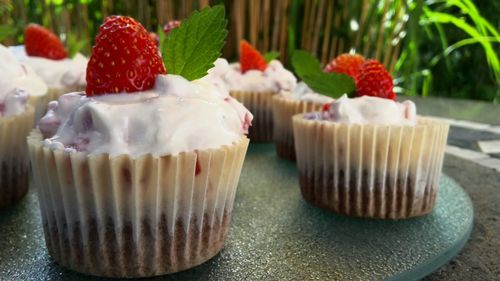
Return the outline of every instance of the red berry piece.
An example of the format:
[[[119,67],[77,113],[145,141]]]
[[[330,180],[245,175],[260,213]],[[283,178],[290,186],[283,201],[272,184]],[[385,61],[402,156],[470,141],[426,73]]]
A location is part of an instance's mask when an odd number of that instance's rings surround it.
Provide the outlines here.
[[[182,21],[175,20],[171,20],[173,21],[170,21],[166,24],[163,27],[163,31],[166,36],[171,31],[176,28],[180,26],[181,22]]]
[[[359,71],[361,66],[365,60],[363,56],[356,54],[342,54],[330,62],[324,69],[325,72],[331,72],[347,74],[348,75],[355,79]]]
[[[42,57],[54,60],[59,60],[67,58],[67,52],[58,37],[54,33],[47,29],[37,24],[32,24],[26,25],[24,32],[25,47],[26,53],[30,56],[35,56]]]
[[[392,78],[388,72],[382,64],[376,60],[367,60],[361,67],[356,79],[356,96],[364,96],[364,95],[396,100],[396,96],[393,90],[393,82]]]
[[[240,43],[240,53],[241,51],[240,58],[241,72],[244,73],[249,70],[258,70],[263,71],[267,68],[267,63],[261,53],[253,47],[246,41],[242,40]]]
[[[128,93],[147,90],[153,88],[157,74],[166,74],[164,65],[156,44],[150,37],[147,31],[142,25],[132,18],[123,16],[113,16],[108,18],[99,29],[87,68],[87,85],[86,92],[87,96],[99,95],[109,93]]]
[[[149,35],[151,40],[157,44],[158,47],[159,44],[159,36],[154,32],[150,32]]]

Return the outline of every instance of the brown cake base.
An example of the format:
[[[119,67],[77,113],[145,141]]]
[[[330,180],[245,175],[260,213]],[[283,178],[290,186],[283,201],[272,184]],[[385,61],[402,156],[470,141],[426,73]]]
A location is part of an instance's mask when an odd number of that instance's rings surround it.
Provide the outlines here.
[[[436,195],[438,188],[437,186],[432,186],[433,182],[426,182],[424,186],[417,187],[413,177],[409,176],[405,179],[401,178],[396,179],[395,184],[393,178],[386,176],[385,179],[376,179],[373,187],[370,191],[369,183],[362,180],[358,182],[359,174],[357,170],[351,168],[351,173],[348,178],[343,170],[339,170],[338,179],[334,179],[333,173],[329,173],[325,177],[321,171],[312,171],[308,174],[300,173],[300,184],[301,192],[305,200],[316,206],[333,211],[339,214],[360,217],[384,219],[404,219],[424,215],[431,212],[435,204]],[[422,197],[418,197],[414,195],[415,190],[424,188],[424,192]],[[368,179],[367,171],[363,170],[361,179]]]
[[[230,215],[225,211],[221,221],[216,221],[212,224],[208,221],[209,216],[205,215],[199,230],[197,217],[192,217],[186,234],[184,222],[180,218],[176,220],[174,234],[170,234],[167,227],[168,223],[166,215],[161,215],[157,223],[143,219],[140,224],[135,225],[141,229],[135,229],[131,221],[123,223],[123,227],[118,228],[111,217],[103,221],[99,221],[94,218],[87,221],[83,229],[79,221],[69,224],[60,217],[60,227],[53,216],[50,220],[43,220],[46,244],[49,252],[56,262],[65,267],[82,273],[99,276],[128,278],[161,275],[181,271],[198,265],[210,259],[220,252],[229,229]]]
[[[292,141],[292,144],[282,142],[275,139],[275,145],[278,156],[286,160],[292,161],[296,161],[296,155],[294,145]]]
[[[0,209],[7,207],[14,204],[19,201],[24,197],[28,190],[29,184],[28,169],[23,160],[23,162],[18,165],[12,165],[12,163],[8,163],[4,162],[1,164],[0,177]]]

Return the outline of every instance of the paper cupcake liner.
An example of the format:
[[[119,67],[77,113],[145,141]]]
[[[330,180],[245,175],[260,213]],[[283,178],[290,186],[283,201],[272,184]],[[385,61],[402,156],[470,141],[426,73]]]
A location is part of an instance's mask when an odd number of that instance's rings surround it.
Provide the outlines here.
[[[42,145],[40,132],[34,130],[28,140],[30,156],[39,197],[46,243],[50,255],[61,265],[86,274],[110,277],[146,277],[171,273],[194,267],[213,257],[222,249],[229,226],[236,189],[249,141],[244,137],[232,145],[215,149],[158,157],[147,155],[136,159],[123,155],[111,158],[108,154],[87,155],[83,153],[70,153],[59,150],[50,150]]]
[[[250,126],[248,136],[252,142],[271,142],[273,137],[273,127],[272,104],[272,96],[276,95],[276,93],[272,91],[261,92],[241,91],[231,91],[230,95],[242,103],[254,116],[251,127]]]
[[[292,121],[292,117],[297,114],[308,112],[321,110],[322,104],[315,103],[310,101],[303,101],[284,97],[280,95],[275,95],[272,99],[273,125],[273,137],[276,147],[277,154],[282,158],[292,161],[296,160]]]
[[[28,105],[28,109],[23,113],[19,115],[6,117],[0,117],[0,205],[0,209],[18,202],[25,195],[28,190],[29,184],[28,167],[28,155],[27,151],[26,138],[33,126],[34,114],[34,109]]]
[[[346,215],[362,217],[400,219],[423,215],[432,211],[435,203],[443,161],[449,127],[447,123],[431,118],[418,117],[417,126],[337,124],[338,123],[304,119],[303,114],[293,116],[294,132],[301,191],[304,198],[313,204]]]

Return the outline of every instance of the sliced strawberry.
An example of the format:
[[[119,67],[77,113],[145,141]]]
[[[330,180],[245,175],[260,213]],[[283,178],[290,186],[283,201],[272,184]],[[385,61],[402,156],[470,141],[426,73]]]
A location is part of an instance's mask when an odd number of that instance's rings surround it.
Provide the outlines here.
[[[151,89],[154,85],[155,81],[157,75],[166,73],[165,68],[156,44],[150,37],[145,28],[133,18],[121,16],[113,16],[108,18],[99,29],[87,68],[87,85],[86,92],[87,96],[116,93],[127,92],[127,93]]]
[[[355,79],[358,73],[361,66],[365,60],[363,56],[356,54],[342,54],[333,60],[325,67],[324,72],[330,72],[343,73],[348,75]]]
[[[263,71],[267,68],[267,63],[261,53],[253,47],[246,41],[242,40],[240,43],[240,53],[241,51],[240,58],[241,72],[244,73],[249,70],[258,70]]]
[[[166,36],[170,31],[171,31],[176,28],[180,26],[181,22],[182,21],[175,20],[171,20],[173,21],[170,21],[166,24],[163,27],[163,31]]]
[[[58,37],[53,33],[49,30],[37,24],[31,23],[25,27],[24,33],[25,47],[26,52],[29,56],[33,56],[42,57],[54,60],[59,60],[67,58],[67,52]]]
[[[393,90],[393,82],[392,78],[388,72],[383,65],[379,61],[375,60],[367,60],[361,67],[356,79],[356,96],[364,96],[364,95],[396,100],[396,96]]]

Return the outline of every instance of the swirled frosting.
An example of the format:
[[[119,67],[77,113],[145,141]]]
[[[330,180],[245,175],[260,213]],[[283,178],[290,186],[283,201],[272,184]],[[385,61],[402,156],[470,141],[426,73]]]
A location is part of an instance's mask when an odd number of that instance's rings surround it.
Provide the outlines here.
[[[330,97],[316,93],[305,84],[306,83],[302,82],[297,83],[296,87],[291,91],[285,91],[279,92],[282,96],[296,100],[315,103],[318,104],[330,103],[334,101],[334,99]]]

